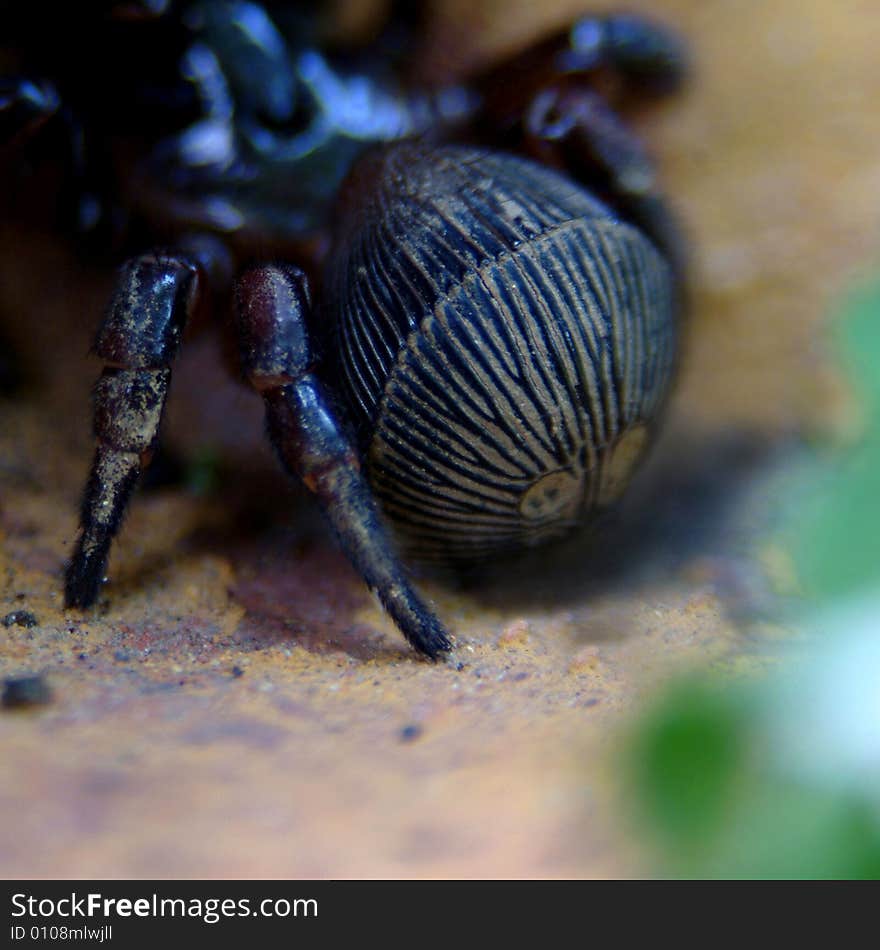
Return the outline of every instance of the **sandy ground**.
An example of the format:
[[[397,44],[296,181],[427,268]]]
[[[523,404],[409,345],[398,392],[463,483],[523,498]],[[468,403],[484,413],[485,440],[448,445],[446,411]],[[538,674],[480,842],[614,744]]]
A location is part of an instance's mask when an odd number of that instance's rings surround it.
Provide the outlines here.
[[[690,38],[698,75],[681,103],[652,118],[644,130],[661,160],[663,178],[693,237],[695,303],[684,368],[665,437],[627,506],[609,526],[513,565],[496,565],[465,585],[425,579],[423,588],[459,639],[453,664],[431,665],[413,656],[337,551],[305,497],[280,476],[262,440],[257,399],[225,379],[213,338],[197,340],[181,358],[167,429],[168,442],[186,458],[219,458],[217,488],[206,494],[168,485],[140,493],[114,552],[109,582],[95,611],[63,611],[59,578],[75,534],[78,496],[91,453],[87,393],[99,367],[85,354],[110,284],[110,270],[81,263],[64,244],[4,225],[0,247],[0,323],[32,381],[18,397],[0,401],[0,615],[29,610],[37,624],[0,626],[0,676],[42,673],[53,691],[47,706],[0,713],[0,873],[5,877],[272,877],[603,876],[647,873],[645,847],[622,819],[613,756],[642,697],[677,670],[701,663],[732,672],[774,661],[773,627],[759,622],[772,588],[772,560],[762,539],[777,503],[771,490],[798,440],[837,436],[848,424],[848,400],[830,368],[822,327],[831,305],[878,261],[880,189],[880,24],[872,0],[659,1],[627,4],[662,16]],[[438,62],[453,48],[461,62],[478,62],[570,17],[577,3],[455,2],[440,6],[431,44]]]

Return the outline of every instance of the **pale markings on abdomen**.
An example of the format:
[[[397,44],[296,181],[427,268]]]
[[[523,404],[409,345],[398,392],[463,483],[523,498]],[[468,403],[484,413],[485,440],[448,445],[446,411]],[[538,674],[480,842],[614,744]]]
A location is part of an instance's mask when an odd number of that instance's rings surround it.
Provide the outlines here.
[[[615,443],[628,425],[639,420],[667,381],[669,367],[645,367],[644,362],[663,358],[665,347],[649,356],[644,343],[652,334],[641,325],[658,303],[646,298],[648,285],[633,275],[664,265],[637,232],[618,222],[592,219],[560,227],[465,276],[413,333],[432,340],[431,359],[414,365],[412,347],[403,347],[385,390],[369,455],[376,489],[388,514],[418,537],[409,547],[421,557],[476,556],[480,551],[537,541],[574,523],[582,504],[605,503],[615,499],[648,435],[642,425],[615,450]],[[470,425],[451,428],[448,418],[440,425],[434,411],[414,425],[413,414],[420,404],[404,397],[414,376],[422,393],[434,394],[435,407],[450,384],[460,403],[511,407],[519,424],[519,459],[532,459],[518,478],[495,458],[482,458],[486,448]],[[475,296],[485,304],[488,289],[495,315],[476,320]],[[546,270],[547,260],[564,260],[564,277]],[[491,517],[482,521],[474,516],[491,500]],[[553,377],[536,364],[543,359],[557,373]],[[591,254],[606,254],[606,263],[598,268]],[[591,434],[600,429],[603,443],[595,447]],[[602,314],[597,300],[607,299],[610,311]],[[497,293],[504,281],[517,292]],[[669,317],[661,305],[658,324]],[[650,378],[656,386],[639,389]],[[506,360],[496,355],[504,347]]]

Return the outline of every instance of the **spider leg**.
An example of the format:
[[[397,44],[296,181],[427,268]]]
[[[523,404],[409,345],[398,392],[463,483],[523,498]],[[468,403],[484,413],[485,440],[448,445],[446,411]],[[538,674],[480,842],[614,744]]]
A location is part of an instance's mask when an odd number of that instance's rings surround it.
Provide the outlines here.
[[[608,197],[611,204],[649,235],[671,263],[679,279],[683,273],[684,245],[677,225],[657,190],[653,161],[636,134],[621,117],[619,112],[677,92],[689,71],[686,48],[677,34],[645,17],[626,13],[579,18],[570,28],[493,67],[473,81],[483,98],[479,119],[511,147],[523,149],[546,163],[561,167],[574,178]]]
[[[582,72],[598,68],[606,68],[615,72],[625,88],[625,92],[641,96],[666,96],[679,90],[689,71],[689,58],[685,44],[676,33],[651,19],[637,14],[620,13],[603,16],[584,17],[574,22],[567,35],[567,45],[561,51],[557,59],[558,67],[568,72]]]
[[[59,98],[53,86],[47,82],[12,76],[0,76],[0,149],[5,149],[26,140],[59,109]]]
[[[617,108],[667,96],[679,91],[689,71],[686,47],[676,33],[646,17],[626,14],[613,14],[605,16],[587,16],[575,21],[568,29],[557,33],[517,54],[501,61],[474,77],[473,86],[483,97],[482,115],[500,130],[516,125],[526,103],[541,89],[562,81],[595,88]]]
[[[445,630],[410,583],[377,510],[368,481],[361,470],[359,455],[334,407],[332,393],[315,374],[315,359],[307,328],[310,300],[306,276],[290,264],[253,267],[239,278],[236,293],[236,314],[243,372],[265,401],[268,433],[284,467],[303,482],[315,496],[338,537],[346,554],[414,648],[433,659],[452,648]]]
[[[524,147],[549,164],[561,165],[571,176],[608,195],[612,204],[652,239],[670,263],[680,285],[684,269],[684,242],[678,225],[658,190],[654,163],[638,137],[600,95],[589,89],[553,85],[539,92],[529,105],[523,121]]]
[[[198,265],[184,255],[156,252],[130,259],[121,269],[104,323],[99,331],[94,350],[107,364],[93,391],[94,428],[97,446],[81,507],[80,532],[66,573],[65,600],[67,607],[88,607],[95,601],[103,578],[110,546],[118,530],[136,484],[155,447],[171,374],[170,366],[177,352],[185,322],[202,296],[202,282]]]

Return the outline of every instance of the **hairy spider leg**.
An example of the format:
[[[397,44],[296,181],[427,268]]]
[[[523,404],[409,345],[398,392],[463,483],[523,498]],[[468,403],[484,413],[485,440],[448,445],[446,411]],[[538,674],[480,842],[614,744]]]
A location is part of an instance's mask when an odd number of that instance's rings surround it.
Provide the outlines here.
[[[411,644],[417,651],[434,660],[452,647],[442,625],[411,584],[393,546],[392,539],[380,517],[355,446],[336,413],[332,393],[315,374],[315,358],[306,325],[311,307],[307,279],[303,272],[290,264],[257,266],[241,274],[236,289],[236,315],[243,373],[264,399],[269,436],[286,471],[300,479],[315,496],[351,562]]]
[[[185,323],[203,297],[203,280],[199,266],[186,255],[153,251],[131,259],[121,268],[104,323],[98,332],[94,350],[106,365],[93,391],[94,431],[98,443],[81,505],[80,532],[66,573],[65,600],[67,607],[87,607],[94,603],[104,576],[110,547],[119,528],[134,488],[155,447],[170,380],[172,363],[178,351]]]

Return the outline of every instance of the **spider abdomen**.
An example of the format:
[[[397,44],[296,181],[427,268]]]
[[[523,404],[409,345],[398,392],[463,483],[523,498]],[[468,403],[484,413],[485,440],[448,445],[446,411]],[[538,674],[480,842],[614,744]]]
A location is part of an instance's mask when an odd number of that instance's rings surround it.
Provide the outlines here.
[[[331,260],[327,290],[338,321],[339,362],[345,393],[358,419],[372,487],[412,556],[432,560],[471,560],[536,543],[561,533],[619,495],[647,445],[672,379],[677,333],[672,270],[658,249],[636,228],[562,174],[511,155],[461,147],[405,144],[375,154],[356,174],[345,208],[343,233]]]

